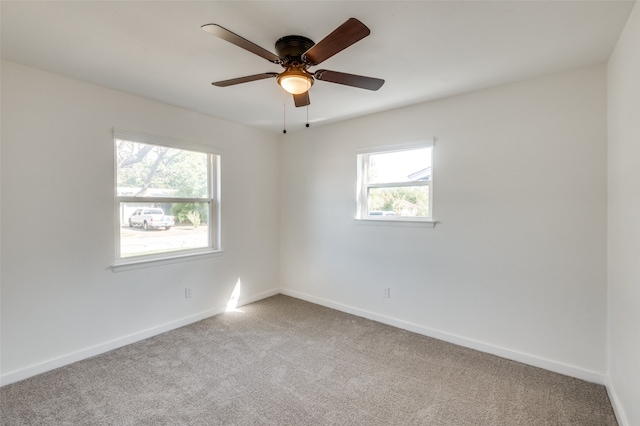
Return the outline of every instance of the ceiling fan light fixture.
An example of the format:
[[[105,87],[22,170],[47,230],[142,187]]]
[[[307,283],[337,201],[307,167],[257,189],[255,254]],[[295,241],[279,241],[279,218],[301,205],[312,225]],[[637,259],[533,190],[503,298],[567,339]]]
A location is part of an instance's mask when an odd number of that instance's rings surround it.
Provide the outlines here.
[[[295,95],[307,92],[312,85],[314,81],[312,76],[304,71],[300,68],[290,68],[280,74],[277,80],[279,85],[287,92]]]

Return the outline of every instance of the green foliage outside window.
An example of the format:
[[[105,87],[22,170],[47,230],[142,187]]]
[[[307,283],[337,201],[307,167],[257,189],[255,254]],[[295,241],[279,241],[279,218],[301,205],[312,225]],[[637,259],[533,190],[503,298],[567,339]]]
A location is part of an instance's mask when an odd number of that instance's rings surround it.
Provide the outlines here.
[[[119,141],[117,149],[118,164],[117,187],[122,188],[129,188],[133,190],[132,196],[154,196],[184,198],[199,198],[207,196],[208,180],[207,154],[203,153],[127,141]],[[196,227],[195,220],[208,217],[208,205],[204,203],[174,203],[167,214],[173,215],[178,223],[190,223]]]
[[[369,210],[392,211],[401,216],[429,216],[429,188],[422,186],[416,186],[414,187],[371,188],[369,194]]]

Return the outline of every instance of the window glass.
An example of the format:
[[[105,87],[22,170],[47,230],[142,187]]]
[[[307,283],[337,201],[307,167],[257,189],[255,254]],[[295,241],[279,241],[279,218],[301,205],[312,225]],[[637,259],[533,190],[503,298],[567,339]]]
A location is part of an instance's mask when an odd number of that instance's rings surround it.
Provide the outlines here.
[[[416,180],[424,180],[427,175],[430,179],[431,153],[431,148],[425,148],[402,151],[373,154],[369,155],[368,174],[368,183],[395,182],[406,182]]]
[[[208,186],[208,153],[197,152],[133,142],[125,140],[117,140],[117,152],[118,180],[117,184],[119,196],[146,197],[192,197],[199,198],[207,196]]]
[[[130,203],[122,202],[119,209],[122,215],[120,219],[120,257],[125,258],[135,256],[150,255],[190,249],[207,248],[209,244],[209,224],[207,203]],[[163,208],[148,208],[138,209],[142,205],[154,206],[158,204]]]
[[[395,187],[373,188],[369,189],[368,203],[369,215],[379,215],[381,210],[383,215],[392,216],[430,217],[429,206],[429,186],[404,186],[402,187]]]

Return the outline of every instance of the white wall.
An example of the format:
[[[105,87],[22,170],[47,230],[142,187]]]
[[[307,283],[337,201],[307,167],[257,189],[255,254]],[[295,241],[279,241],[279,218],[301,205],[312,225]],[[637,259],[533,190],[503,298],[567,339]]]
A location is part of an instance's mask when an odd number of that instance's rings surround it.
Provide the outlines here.
[[[1,373],[4,384],[223,310],[238,277],[242,280],[244,301],[275,293],[280,285],[286,293],[599,383],[604,375],[606,271],[606,67],[595,66],[290,134],[280,137],[184,110],[11,63],[2,62],[2,270],[2,328]],[[223,255],[209,259],[117,273],[109,269],[114,257],[113,160],[112,127],[216,146],[223,150]],[[411,142],[436,135],[435,202],[436,228],[365,225],[355,223],[355,154],[358,147]],[[381,299],[381,286],[392,286],[391,299]],[[192,286],[195,297],[185,300],[182,288]]]
[[[599,65],[356,119],[285,136],[281,157],[281,271],[283,291],[288,294],[596,382],[604,383],[606,310],[606,67]],[[434,228],[363,225],[355,222],[356,148],[410,142],[436,136],[434,215],[441,222]],[[391,299],[382,299],[381,286],[391,286]]]
[[[640,22],[640,5],[636,4],[608,65],[608,123],[609,127],[608,164],[608,280],[609,345],[608,358],[609,389],[619,417],[626,425],[640,425],[640,220]]]
[[[2,62],[2,185],[1,334],[2,338],[1,367],[3,384],[220,311],[224,308],[238,279],[242,282],[241,300],[253,300],[278,291],[278,136],[240,126],[177,108],[11,63]],[[215,146],[222,150],[222,237],[223,255],[206,259],[117,273],[111,271],[115,250],[113,127],[121,129]],[[185,300],[183,288],[192,287],[193,297]]]

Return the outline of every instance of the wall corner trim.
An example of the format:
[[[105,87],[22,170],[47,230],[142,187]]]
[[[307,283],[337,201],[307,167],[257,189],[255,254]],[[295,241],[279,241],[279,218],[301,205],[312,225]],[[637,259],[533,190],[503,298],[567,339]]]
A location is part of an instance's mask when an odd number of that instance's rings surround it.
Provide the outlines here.
[[[604,377],[605,385],[609,399],[613,408],[614,413],[617,421],[620,426],[631,426],[628,420],[622,405],[621,404],[610,377],[607,373]]]

